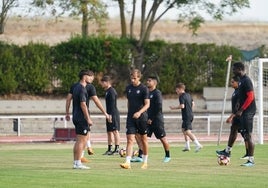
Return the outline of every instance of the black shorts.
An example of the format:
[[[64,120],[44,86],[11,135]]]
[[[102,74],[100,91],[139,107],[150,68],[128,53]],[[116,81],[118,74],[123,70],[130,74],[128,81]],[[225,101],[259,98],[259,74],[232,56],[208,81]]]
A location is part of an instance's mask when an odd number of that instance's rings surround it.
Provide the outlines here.
[[[234,116],[232,123],[231,128],[230,126],[231,130],[239,130],[240,122],[239,118],[235,117]]]
[[[151,125],[148,125],[147,130],[147,136],[150,137],[151,137],[154,132],[155,137],[158,139],[160,139],[166,136],[166,133],[164,127],[164,121],[162,120],[157,120],[153,121]]]
[[[255,113],[242,113],[242,114],[239,119],[240,123],[239,130],[239,132],[250,133],[252,133],[253,128],[253,124],[254,118]]]
[[[192,120],[188,121],[183,121],[182,124],[182,129],[184,129],[184,131],[188,130],[192,130]]]
[[[147,134],[147,123],[148,117],[147,113],[143,113],[138,119],[135,119],[131,117],[127,117],[126,128],[126,134],[134,134],[139,133],[137,134],[143,135]]]
[[[106,131],[108,132],[112,132],[118,130],[116,131],[120,131],[120,117],[118,116],[111,116],[113,117],[112,119],[112,123],[109,123],[107,119],[106,122]]]
[[[73,124],[75,125],[75,130],[76,134],[83,135],[87,135],[88,132],[90,132],[90,127],[88,125],[87,121],[84,119],[80,120],[73,120]]]

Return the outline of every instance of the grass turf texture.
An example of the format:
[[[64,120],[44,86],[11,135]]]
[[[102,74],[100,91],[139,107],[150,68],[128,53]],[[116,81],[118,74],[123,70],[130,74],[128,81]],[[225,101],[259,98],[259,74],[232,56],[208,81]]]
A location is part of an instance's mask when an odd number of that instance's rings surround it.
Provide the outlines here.
[[[129,188],[136,187],[156,188],[169,187],[195,187],[214,188],[238,187],[249,188],[256,187],[260,188],[268,186],[268,170],[268,144],[260,145],[256,145],[255,156],[256,165],[253,167],[243,167],[239,165],[246,161],[239,159],[244,153],[244,146],[238,144],[233,148],[231,162],[228,166],[218,166],[215,150],[224,148],[226,144],[222,143],[220,147],[213,143],[205,143],[203,149],[198,153],[194,153],[194,146],[190,152],[182,152],[183,145],[171,143],[171,156],[172,160],[168,163],[163,163],[162,160],[164,156],[161,144],[154,143],[150,144],[149,166],[147,170],[141,170],[141,163],[132,163],[132,169],[128,170],[120,168],[119,164],[124,162],[124,158],[118,156],[102,156],[106,149],[106,145],[93,145],[95,154],[92,156],[85,155],[91,162],[85,165],[92,167],[88,170],[76,170],[72,169],[72,151],[73,143],[30,143],[26,144],[0,144],[0,158],[1,162],[0,169],[0,187],[7,188],[39,188],[44,187],[57,188],[82,187],[101,188],[110,188],[114,187],[118,188],[125,187]]]

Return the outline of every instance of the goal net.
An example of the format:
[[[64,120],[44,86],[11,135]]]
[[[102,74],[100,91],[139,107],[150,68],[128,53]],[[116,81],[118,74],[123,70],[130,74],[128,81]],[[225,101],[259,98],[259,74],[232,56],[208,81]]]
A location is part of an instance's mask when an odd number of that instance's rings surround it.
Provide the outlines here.
[[[255,94],[257,107],[257,112],[255,116],[253,134],[258,138],[258,142],[259,144],[263,144],[265,134],[268,134],[268,58],[257,58],[255,59],[245,63],[247,66],[247,71],[249,76],[252,80],[254,87]]]

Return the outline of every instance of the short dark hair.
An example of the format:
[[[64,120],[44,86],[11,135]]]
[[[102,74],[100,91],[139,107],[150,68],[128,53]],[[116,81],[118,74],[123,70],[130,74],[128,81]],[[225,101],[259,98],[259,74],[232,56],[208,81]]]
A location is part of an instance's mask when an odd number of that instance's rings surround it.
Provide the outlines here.
[[[186,87],[184,83],[178,83],[177,85],[176,83],[176,88],[183,89],[184,91]]]
[[[89,70],[82,70],[80,71],[78,77],[79,75],[79,79],[83,79],[81,78],[85,75],[91,76],[95,76],[94,75],[93,71]]]
[[[238,69],[244,71],[245,70],[245,66],[244,63],[240,62],[236,62],[233,64],[233,68]]]
[[[157,81],[158,84],[160,81],[159,77],[155,75],[151,75],[147,77],[149,78],[147,79],[152,79]]]
[[[110,76],[106,75],[102,77],[101,81],[104,81],[109,82],[111,80]]]
[[[131,71],[130,76],[134,76],[132,75],[137,74],[137,75],[140,79],[142,76],[141,71],[138,69],[134,69],[132,70]]]
[[[238,76],[233,76],[232,78],[235,82],[239,82],[240,81],[240,77]]]

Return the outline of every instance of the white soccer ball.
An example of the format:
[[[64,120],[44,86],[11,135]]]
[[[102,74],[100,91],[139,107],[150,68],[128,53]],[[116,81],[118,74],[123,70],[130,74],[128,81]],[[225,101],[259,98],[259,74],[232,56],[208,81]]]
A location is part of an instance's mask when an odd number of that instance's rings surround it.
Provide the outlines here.
[[[222,166],[227,165],[230,163],[230,158],[224,155],[219,155],[221,156],[218,156],[217,160],[218,164]]]
[[[126,149],[125,148],[121,148],[119,151],[120,158],[121,157],[125,157],[126,155]]]

